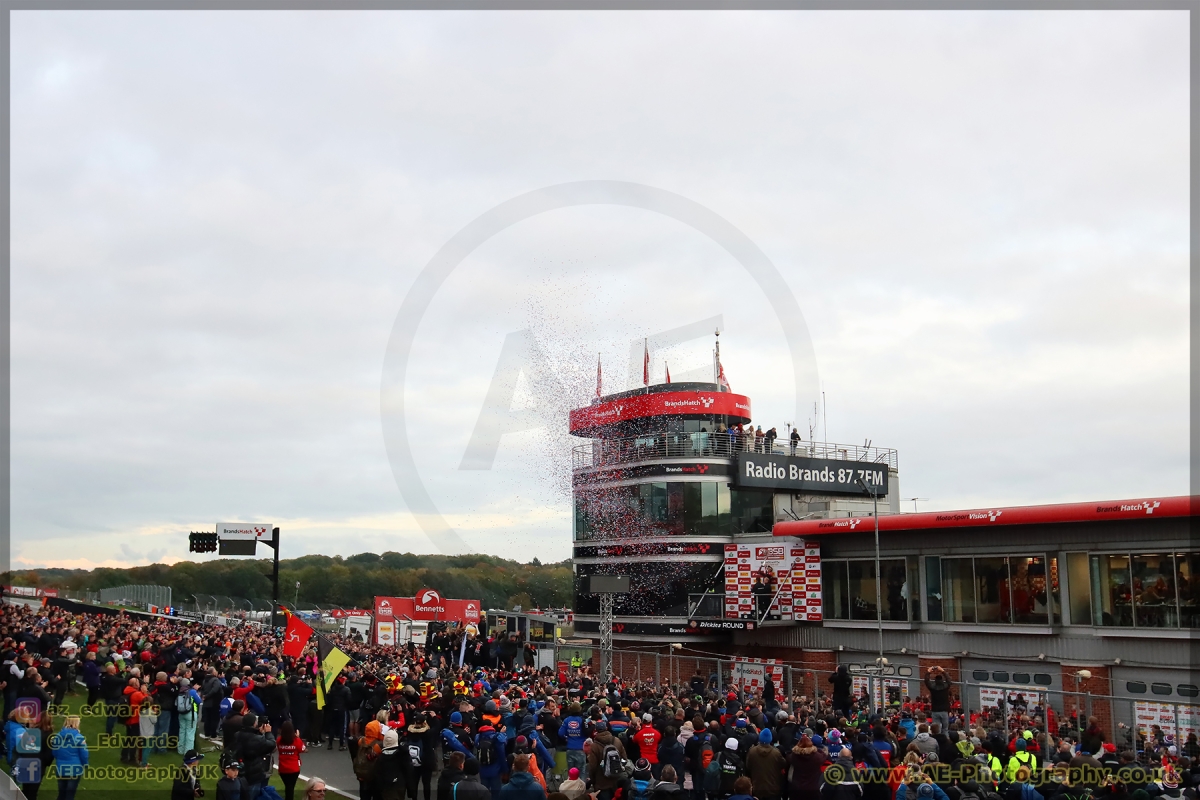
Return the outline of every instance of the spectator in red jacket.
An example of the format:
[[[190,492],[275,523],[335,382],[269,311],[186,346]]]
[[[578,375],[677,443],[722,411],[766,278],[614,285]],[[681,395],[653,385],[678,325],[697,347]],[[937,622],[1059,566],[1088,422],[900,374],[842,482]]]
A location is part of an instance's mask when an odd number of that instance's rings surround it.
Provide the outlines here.
[[[638,746],[641,757],[645,758],[652,766],[658,763],[658,750],[662,735],[652,724],[653,718],[649,712],[643,715],[644,723],[634,736],[636,742]]]

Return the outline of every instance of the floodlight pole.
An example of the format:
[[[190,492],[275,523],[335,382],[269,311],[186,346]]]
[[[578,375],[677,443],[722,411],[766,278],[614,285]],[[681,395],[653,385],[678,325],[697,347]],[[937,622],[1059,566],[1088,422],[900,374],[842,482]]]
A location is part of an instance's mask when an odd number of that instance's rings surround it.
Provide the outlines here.
[[[871,495],[873,502],[874,536],[874,563],[876,598],[876,606],[879,658],[881,662],[884,656],[882,616],[882,584],[880,550],[879,533],[878,500],[877,489],[867,486],[866,482],[860,472],[856,480]]]
[[[606,684],[611,671],[613,651],[613,617],[614,597],[613,593],[600,593],[600,648],[601,652],[600,667],[600,680]]]
[[[280,599],[279,594],[279,549],[280,530],[277,526],[272,529],[272,539],[264,543],[273,548],[274,553],[273,558],[272,583],[272,606],[270,623],[272,628],[277,627],[277,611]]]

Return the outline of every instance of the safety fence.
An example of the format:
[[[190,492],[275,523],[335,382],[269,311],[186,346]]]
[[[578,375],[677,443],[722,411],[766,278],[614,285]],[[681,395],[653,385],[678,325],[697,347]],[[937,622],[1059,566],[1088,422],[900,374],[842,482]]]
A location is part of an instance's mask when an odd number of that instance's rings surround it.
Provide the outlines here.
[[[170,587],[154,585],[126,585],[99,590],[99,600],[104,603],[112,603],[124,605],[151,606],[162,608],[171,606],[172,591]]]

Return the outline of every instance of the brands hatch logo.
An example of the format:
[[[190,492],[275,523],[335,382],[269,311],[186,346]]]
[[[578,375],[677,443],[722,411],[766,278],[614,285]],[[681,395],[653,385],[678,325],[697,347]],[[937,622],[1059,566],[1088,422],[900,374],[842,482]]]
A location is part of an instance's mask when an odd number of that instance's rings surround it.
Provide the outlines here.
[[[1137,503],[1119,504],[1108,506],[1097,506],[1096,513],[1130,512],[1144,511],[1148,515],[1152,515],[1155,509],[1161,507],[1161,501],[1145,501]]]
[[[711,407],[715,401],[715,399],[711,397],[706,396],[701,398],[701,402],[706,409]]]
[[[407,370],[423,318],[438,293],[455,269],[482,245],[514,225],[554,210],[587,206],[618,206],[651,211],[686,225],[721,247],[749,274],[778,321],[791,356],[797,419],[818,396],[819,379],[812,342],[801,308],[783,276],[759,246],[732,223],[710,209],[676,193],[646,185],[622,181],[592,180],[551,185],[513,197],[485,211],[448,239],[421,270],[398,309],[387,344],[381,378],[380,409],[385,447],[397,486],[411,514],[438,549],[451,554],[472,550],[440,513],[425,484],[408,436],[406,392]],[[554,384],[557,378],[529,330],[508,334],[479,418],[459,468],[471,470],[491,469],[502,435],[540,428],[562,420],[548,420],[537,410],[513,409],[513,398],[520,373],[538,383]],[[651,349],[664,348],[705,336],[721,324],[719,317],[657,334],[649,338]],[[644,334],[630,345],[639,376],[646,340]],[[605,420],[622,420],[623,406],[617,405]]]
[[[818,522],[817,527],[821,529],[828,528],[848,528],[852,530],[856,528],[860,523],[864,521],[865,517],[850,517],[852,518],[842,519],[826,522]]]
[[[990,522],[994,522],[1003,514],[1002,510],[990,510],[986,512],[973,512],[966,515],[966,518],[970,520],[981,520],[986,518]],[[937,519],[957,519],[962,517],[947,516],[949,517],[940,517]]]
[[[995,522],[998,517],[1003,513],[999,510],[994,511],[988,511],[988,517],[990,522]]]

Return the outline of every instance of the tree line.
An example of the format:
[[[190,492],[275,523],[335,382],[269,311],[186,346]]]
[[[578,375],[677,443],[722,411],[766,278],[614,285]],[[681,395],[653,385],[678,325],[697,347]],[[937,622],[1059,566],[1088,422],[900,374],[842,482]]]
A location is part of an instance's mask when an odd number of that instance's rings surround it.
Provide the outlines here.
[[[370,608],[374,595],[413,596],[421,588],[434,588],[447,598],[480,599],[485,608],[569,607],[572,602],[573,575],[570,561],[542,565],[536,558],[528,565],[488,555],[429,555],[389,552],[357,554],[349,557],[310,555],[280,561],[280,599],[290,604],[298,594],[298,607],[327,606]],[[134,584],[153,584],[171,587],[174,604],[193,603],[196,596],[203,607],[209,594],[268,601],[271,597],[271,559],[217,559],[203,562],[184,561],[127,568],[99,568],[91,570],[44,569],[4,573],[3,582],[21,586],[51,587],[81,592]]]

